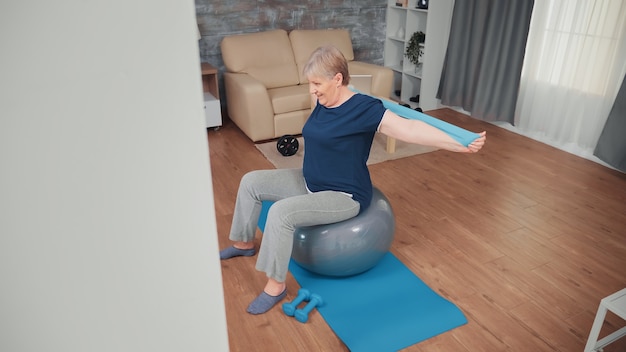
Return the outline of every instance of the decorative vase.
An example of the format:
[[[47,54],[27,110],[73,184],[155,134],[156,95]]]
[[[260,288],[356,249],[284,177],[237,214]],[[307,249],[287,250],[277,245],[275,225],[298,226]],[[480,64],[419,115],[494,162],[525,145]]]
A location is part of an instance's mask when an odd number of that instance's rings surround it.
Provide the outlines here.
[[[415,75],[420,76],[422,72],[422,64],[421,62],[417,64],[416,64],[414,69],[415,71]]]
[[[400,27],[397,32],[396,35],[396,37],[403,39],[405,38],[405,31],[404,27]]]

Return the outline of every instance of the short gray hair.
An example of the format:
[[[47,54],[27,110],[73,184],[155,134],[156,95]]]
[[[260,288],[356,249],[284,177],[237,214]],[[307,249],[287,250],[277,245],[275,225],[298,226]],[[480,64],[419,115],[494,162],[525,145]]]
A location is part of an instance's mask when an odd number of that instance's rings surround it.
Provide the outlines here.
[[[312,76],[325,77],[329,79],[333,78],[337,73],[341,73],[343,77],[342,85],[346,86],[349,84],[350,78],[347,61],[341,51],[334,46],[330,45],[326,45],[317,48],[311,55],[303,70],[303,74],[307,77]]]

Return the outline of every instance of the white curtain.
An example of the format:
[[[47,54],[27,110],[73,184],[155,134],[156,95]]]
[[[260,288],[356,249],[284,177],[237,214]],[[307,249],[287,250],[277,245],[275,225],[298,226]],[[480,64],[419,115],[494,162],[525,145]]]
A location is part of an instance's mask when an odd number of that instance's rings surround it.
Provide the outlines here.
[[[515,123],[520,132],[533,138],[583,156],[591,155],[604,126],[626,71],[626,0],[540,0],[535,1],[520,84],[520,91],[516,108]]]

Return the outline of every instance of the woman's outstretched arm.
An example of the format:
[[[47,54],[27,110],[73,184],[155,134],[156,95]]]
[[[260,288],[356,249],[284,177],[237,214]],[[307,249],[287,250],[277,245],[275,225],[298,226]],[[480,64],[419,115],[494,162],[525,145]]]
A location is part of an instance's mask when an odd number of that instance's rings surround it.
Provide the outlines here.
[[[410,143],[434,147],[455,152],[475,153],[479,151],[485,143],[486,139],[486,132],[481,132],[478,137],[474,140],[466,147],[441,130],[422,121],[418,120],[404,118],[389,110],[387,110],[384,115],[378,131],[390,137]]]

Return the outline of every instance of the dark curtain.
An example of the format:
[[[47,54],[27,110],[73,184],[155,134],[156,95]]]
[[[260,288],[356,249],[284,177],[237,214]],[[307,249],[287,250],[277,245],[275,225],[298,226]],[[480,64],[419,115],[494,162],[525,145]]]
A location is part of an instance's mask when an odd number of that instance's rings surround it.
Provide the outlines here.
[[[611,111],[606,122],[593,154],[610,165],[626,173],[626,78],[625,76]]]
[[[505,121],[513,124],[522,67],[534,0],[455,0],[449,41],[437,96],[444,105],[461,107],[477,118],[488,121]]]

